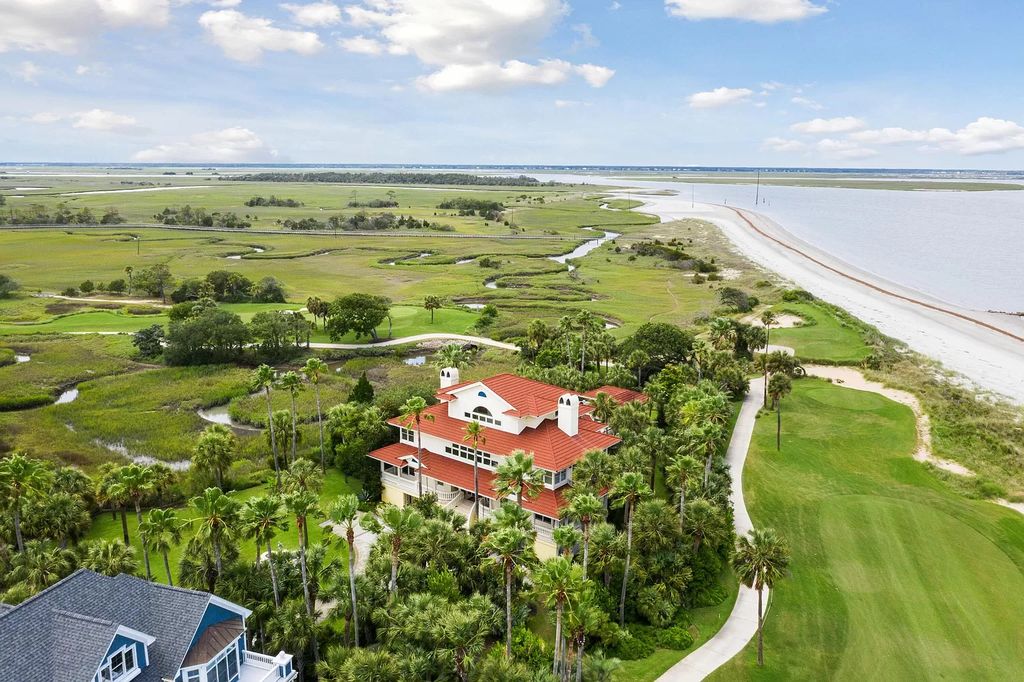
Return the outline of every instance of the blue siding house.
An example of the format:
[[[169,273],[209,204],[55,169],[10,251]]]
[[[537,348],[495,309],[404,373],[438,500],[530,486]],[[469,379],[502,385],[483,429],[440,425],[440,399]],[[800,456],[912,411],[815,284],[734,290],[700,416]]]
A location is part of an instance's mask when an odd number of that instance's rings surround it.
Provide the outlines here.
[[[0,605],[0,679],[21,682],[255,682],[292,682],[296,676],[290,655],[283,652],[271,657],[248,650],[246,639],[246,619],[251,611],[208,593],[167,586],[124,575],[113,578],[82,569],[17,606]]]

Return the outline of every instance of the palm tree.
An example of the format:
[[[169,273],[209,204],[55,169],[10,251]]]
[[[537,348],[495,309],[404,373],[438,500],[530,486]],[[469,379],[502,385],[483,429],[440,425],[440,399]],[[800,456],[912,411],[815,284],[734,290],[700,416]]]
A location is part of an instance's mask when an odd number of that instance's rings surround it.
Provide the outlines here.
[[[29,540],[24,548],[12,560],[10,578],[12,582],[24,584],[34,593],[45,589],[67,575],[73,566],[73,556],[69,550],[51,546],[48,542],[40,540]]]
[[[36,501],[35,509],[38,514],[35,525],[42,530],[41,534],[58,541],[61,549],[66,549],[70,539],[77,541],[89,526],[92,520],[84,499],[79,495],[66,492],[54,480],[54,492]]]
[[[289,392],[291,400],[291,455],[290,462],[294,462],[296,455],[297,438],[296,436],[297,426],[296,399],[298,392],[302,389],[303,385],[302,379],[299,374],[293,371],[286,372],[278,379],[277,386]]]
[[[472,354],[457,343],[448,343],[441,347],[435,354],[432,364],[436,367],[442,369],[451,367],[460,369],[472,364],[473,358]]]
[[[718,350],[726,350],[732,347],[734,343],[736,332],[736,328],[732,319],[725,317],[718,317],[711,321],[708,332],[711,340],[711,344]]]
[[[240,511],[241,530],[244,535],[254,539],[256,546],[256,563],[260,561],[262,545],[267,545],[267,560],[270,572],[275,607],[280,607],[279,589],[274,561],[272,543],[277,532],[287,530],[287,523],[280,499],[275,496],[262,496],[248,499]]]
[[[273,369],[265,364],[261,364],[253,373],[251,377],[251,384],[253,393],[263,389],[266,399],[268,418],[267,422],[273,457],[276,476],[276,487],[280,491],[281,483],[281,477],[273,419],[273,412],[270,389],[275,385],[276,375]]]
[[[719,509],[709,501],[699,497],[690,504],[686,522],[686,530],[693,538],[693,551],[696,555],[704,541],[716,542],[722,539],[728,532]]]
[[[585,492],[574,496],[567,510],[567,515],[581,525],[583,537],[583,556],[582,560],[583,576],[587,577],[591,531],[594,520],[602,518],[605,512],[604,504],[594,493]]]
[[[778,318],[772,310],[766,310],[761,315],[760,320],[765,330],[765,356],[767,354],[770,343],[770,331],[771,325],[776,323]],[[767,391],[768,379],[768,363],[764,362],[764,393],[763,404],[766,408],[768,405],[768,395]]]
[[[541,599],[547,606],[556,608],[556,620],[553,667],[552,673],[559,676],[563,654],[563,615],[566,604],[576,597],[585,584],[581,567],[570,562],[567,558],[559,556],[543,563],[533,575],[534,588]]]
[[[763,648],[763,592],[765,588],[772,589],[777,581],[785,576],[790,557],[787,545],[773,529],[753,529],[748,535],[737,539],[736,549],[732,557],[731,563],[742,583],[758,591],[758,666],[764,666]]]
[[[114,541],[106,540],[98,540],[86,544],[81,566],[101,574],[114,577],[122,573],[132,575],[137,571],[137,562],[134,548]]]
[[[777,450],[781,450],[781,410],[782,400],[785,396],[789,395],[792,389],[792,385],[789,375],[780,373],[772,375],[767,388],[768,394],[777,413]]]
[[[309,491],[315,493],[320,493],[323,486],[323,475],[314,462],[305,458],[299,458],[283,473],[283,488],[286,493],[301,491]]]
[[[200,495],[192,498],[191,505],[197,514],[191,523],[198,523],[196,537],[200,542],[209,543],[214,553],[217,576],[221,575],[223,567],[222,556],[222,544],[235,536],[238,516],[238,502],[226,495],[219,488],[208,488]]]
[[[617,404],[611,396],[604,392],[597,393],[592,402],[593,406],[593,415],[596,420],[607,424],[613,415],[616,408]]]
[[[133,463],[122,467],[119,472],[118,480],[114,486],[112,492],[119,497],[125,498],[131,501],[135,509],[137,526],[141,528],[142,524],[141,500],[155,489],[155,476],[153,470],[148,467]],[[147,580],[152,580],[148,549],[143,541],[143,554]]]
[[[513,450],[498,466],[495,473],[494,489],[497,495],[502,498],[515,495],[518,506],[523,507],[523,498],[534,499],[539,495],[544,483],[544,472],[535,468],[533,456],[522,450]]]
[[[643,369],[650,361],[649,354],[642,350],[638,349],[631,352],[626,359],[626,367],[635,368],[637,375],[637,384],[638,388],[642,388],[642,373]]]
[[[391,549],[391,577],[389,583],[389,592],[392,599],[396,596],[398,587],[397,578],[402,546],[404,541],[420,529],[423,523],[423,516],[415,509],[410,507],[400,508],[390,504],[384,504],[378,507],[377,515],[364,517],[363,522],[364,527],[379,535],[386,532]]]
[[[112,518],[116,519],[119,513],[121,519],[122,535],[122,540],[125,545],[130,545],[125,504],[126,500],[113,493],[117,491],[116,486],[121,467],[111,462],[106,462],[100,465],[100,477],[96,487],[96,495],[98,503],[110,505]]]
[[[683,531],[686,515],[686,493],[687,487],[700,469],[700,463],[692,456],[681,454],[673,458],[666,469],[668,482],[677,492],[679,500],[679,516],[680,530]]]
[[[305,530],[308,519],[319,514],[318,499],[313,492],[306,490],[298,490],[287,495],[284,501],[286,508],[295,518],[299,542],[300,568],[307,614],[311,617],[313,616],[313,605],[310,597],[308,573],[306,557],[307,543]]]
[[[434,422],[434,415],[426,412],[428,402],[421,396],[412,396],[400,408],[400,421],[407,426],[415,425],[417,440],[417,481],[418,495],[421,499],[423,495],[422,474],[423,465],[422,460],[422,439],[421,422],[424,420]]]
[[[587,635],[597,632],[607,623],[607,614],[598,605],[591,589],[585,589],[577,600],[569,602],[566,614],[566,622],[570,646],[575,647],[576,667],[575,678],[576,682],[583,682],[583,665]],[[567,664],[563,673],[563,679],[569,679],[570,668]]]
[[[430,312],[431,318],[429,323],[434,324],[435,311],[443,307],[444,301],[440,296],[434,295],[426,295],[424,302],[423,307]]]
[[[622,663],[620,659],[614,658],[607,658],[601,653],[587,656],[586,663],[587,678],[592,682],[612,682],[615,678],[615,674],[621,667]]]
[[[556,545],[556,550],[560,551],[563,556],[572,559],[574,550],[582,541],[582,532],[573,525],[569,524],[565,524],[557,527],[553,530],[552,535]]]
[[[314,387],[315,395],[320,444],[320,461],[322,473],[326,473],[326,469],[324,447],[324,442],[323,419],[321,407],[319,382],[322,373],[329,371],[328,365],[319,358],[313,357],[308,359],[302,370],[303,373]]]
[[[474,421],[467,424],[464,428],[464,434],[463,441],[471,443],[474,452],[473,467],[474,489],[474,502],[471,515],[471,522],[477,521],[479,517],[479,463],[480,455],[479,450],[480,446],[486,444],[485,428],[478,422]]]
[[[174,509],[166,509],[156,508],[150,510],[146,521],[139,526],[140,535],[144,546],[149,550],[161,553],[169,586],[173,586],[173,580],[169,562],[169,552],[171,547],[180,543],[182,536],[182,523]]]
[[[638,502],[653,495],[642,474],[638,472],[626,472],[618,477],[612,487],[612,496],[615,500],[615,507],[624,507],[627,533],[627,542],[619,606],[620,627],[624,627],[625,615],[625,604],[632,548],[633,528],[633,512]]]
[[[355,572],[356,551],[355,546],[355,530],[358,523],[359,500],[355,494],[342,494],[328,510],[328,518],[333,524],[342,526],[345,531],[345,537],[348,548],[348,567],[349,587],[351,603],[353,628],[355,635],[355,646],[359,648],[359,629]]]
[[[506,658],[511,658],[512,634],[512,589],[514,573],[517,568],[532,565],[537,560],[533,549],[534,539],[531,534],[519,527],[505,527],[498,530],[487,537],[483,544],[484,549],[491,553],[493,561],[503,569],[505,579],[506,623],[506,641],[505,652]]]
[[[124,267],[124,271],[128,278],[128,290],[127,295],[130,296],[132,295],[133,285],[133,275],[134,269],[131,265]]]
[[[213,472],[217,488],[224,489],[224,471],[231,466],[237,447],[237,440],[230,428],[222,424],[211,424],[202,433],[197,440],[192,460],[193,465],[200,470]]]
[[[21,524],[22,503],[27,495],[41,494],[49,477],[47,470],[41,462],[19,453],[15,453],[0,461],[0,489],[4,494],[6,504],[10,506],[13,511],[13,518],[17,548],[19,552],[23,552],[25,548]]]
[[[291,424],[291,416],[289,410],[277,410],[272,413],[271,420],[272,427],[276,435],[278,446],[282,453],[282,470],[286,469],[290,464],[287,454],[290,451],[292,439]],[[296,432],[296,438],[301,440],[301,432]]]
[[[306,611],[298,600],[292,600],[284,603],[281,608],[277,609],[267,624],[267,638],[273,649],[295,652],[295,659],[299,680],[304,680],[305,657],[303,652],[307,651],[312,644],[315,650],[316,644],[316,622]]]

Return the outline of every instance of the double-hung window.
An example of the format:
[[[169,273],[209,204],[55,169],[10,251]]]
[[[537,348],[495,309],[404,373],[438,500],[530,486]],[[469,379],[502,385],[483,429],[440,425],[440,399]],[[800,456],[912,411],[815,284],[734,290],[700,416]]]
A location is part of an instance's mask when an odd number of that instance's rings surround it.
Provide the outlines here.
[[[116,682],[137,669],[134,645],[128,645],[123,647],[111,655],[107,663],[100,669],[99,678],[102,682]]]

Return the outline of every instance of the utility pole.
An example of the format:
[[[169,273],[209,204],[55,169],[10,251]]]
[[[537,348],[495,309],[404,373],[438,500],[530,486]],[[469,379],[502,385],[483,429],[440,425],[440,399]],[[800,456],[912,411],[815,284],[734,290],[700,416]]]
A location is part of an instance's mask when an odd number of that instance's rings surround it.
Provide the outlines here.
[[[140,239],[141,239],[141,235],[136,235],[135,239],[137,246],[137,255],[139,255],[141,250]]]
[[[759,203],[759,184],[760,172],[758,169],[757,174],[756,192],[755,201],[755,206],[756,208]]]
[[[691,208],[692,210],[695,206],[695,184],[691,182]]]

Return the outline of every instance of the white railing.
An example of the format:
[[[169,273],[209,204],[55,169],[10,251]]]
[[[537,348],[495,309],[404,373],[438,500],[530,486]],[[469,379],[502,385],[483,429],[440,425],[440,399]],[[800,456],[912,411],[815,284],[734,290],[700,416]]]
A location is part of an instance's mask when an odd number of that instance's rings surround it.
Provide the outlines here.
[[[432,491],[437,497],[438,503],[443,505],[457,499],[462,494],[460,490],[446,491],[440,490],[435,487]]]
[[[288,664],[292,660],[293,656],[282,651],[273,657],[255,652],[246,651],[245,656],[245,664],[250,665],[256,668],[269,670],[260,680],[260,682],[290,682],[295,679],[297,674],[295,670],[283,676],[279,674],[280,667]]]
[[[407,477],[399,475],[387,473],[382,473],[382,483],[389,484],[395,486],[406,492],[414,494],[417,492],[415,477]]]
[[[245,660],[261,667],[272,667],[275,663],[275,657],[250,651],[246,651],[245,656]]]

